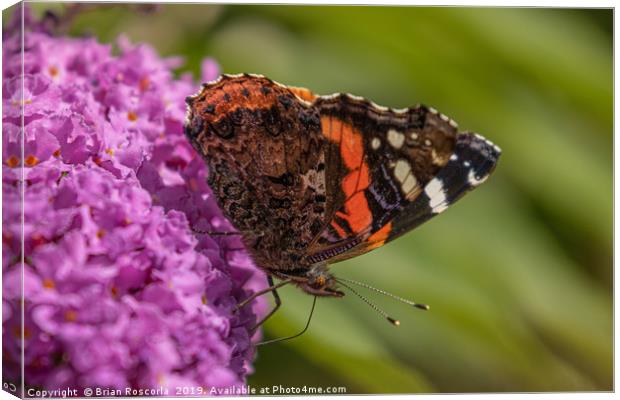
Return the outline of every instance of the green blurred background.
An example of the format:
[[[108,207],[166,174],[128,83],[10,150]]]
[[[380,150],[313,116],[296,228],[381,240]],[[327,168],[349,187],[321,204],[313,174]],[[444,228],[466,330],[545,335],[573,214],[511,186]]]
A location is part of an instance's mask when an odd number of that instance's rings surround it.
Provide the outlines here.
[[[386,106],[405,107],[422,101],[457,120],[463,129],[478,131],[502,147],[503,154],[493,178],[437,219],[370,254],[333,266],[335,274],[362,281],[433,306],[426,313],[374,294],[370,297],[402,322],[398,329],[392,326],[352,295],[339,299],[319,299],[310,331],[298,339],[261,347],[249,383],[256,386],[347,386],[347,393],[378,393],[518,391],[612,390],[612,143],[613,137],[612,10],[295,6],[160,5],[153,13],[143,13],[133,6],[100,6],[80,12],[68,28],[72,35],[91,33],[108,43],[124,32],[133,41],[150,43],[165,55],[184,55],[186,68],[199,76],[201,58],[213,56],[227,73],[250,72],[263,74],[285,84],[305,86],[318,93],[351,92]],[[285,303],[279,313],[264,326],[267,339],[296,333],[304,325],[313,298],[292,287],[280,291]],[[37,14],[51,8],[62,14],[66,5],[34,4]]]

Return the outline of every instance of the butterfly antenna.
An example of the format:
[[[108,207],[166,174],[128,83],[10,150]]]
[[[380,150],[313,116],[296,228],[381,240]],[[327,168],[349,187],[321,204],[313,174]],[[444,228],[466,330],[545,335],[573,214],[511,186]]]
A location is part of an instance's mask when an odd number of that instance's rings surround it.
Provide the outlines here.
[[[339,277],[335,279],[340,282],[344,281],[350,283],[372,290],[383,295],[387,296],[404,303],[423,310],[429,310],[431,306],[424,304],[415,302],[411,300],[403,298],[381,289],[376,288],[365,283],[349,279]]]
[[[377,312],[385,318],[392,324],[396,326],[400,326],[400,321],[395,319],[391,317],[384,311],[358,292],[350,286],[343,282],[338,278],[337,280],[341,285],[349,290]]]
[[[311,311],[305,326],[302,331],[294,335],[286,337],[269,340],[257,343],[256,346],[266,345],[267,344],[271,344],[299,337],[300,336],[306,332],[310,324],[316,304],[317,296],[314,296]]]

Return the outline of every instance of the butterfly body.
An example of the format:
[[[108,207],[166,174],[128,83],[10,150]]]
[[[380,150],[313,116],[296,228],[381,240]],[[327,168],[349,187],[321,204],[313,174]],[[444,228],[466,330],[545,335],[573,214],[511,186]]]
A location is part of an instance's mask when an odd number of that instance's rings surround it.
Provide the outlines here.
[[[242,235],[243,241],[257,264],[272,276],[291,281],[311,295],[339,297],[343,295],[328,269],[328,265],[372,250],[412,229],[444,210],[466,192],[484,181],[494,168],[500,153],[499,148],[477,134],[458,132],[454,121],[423,105],[401,110],[386,109],[359,97],[343,94],[319,97],[306,89],[284,86],[261,76],[244,74],[234,76],[226,75],[203,86],[199,93],[187,99],[188,111],[185,132],[193,146],[204,158],[209,168],[209,184],[223,212]]]

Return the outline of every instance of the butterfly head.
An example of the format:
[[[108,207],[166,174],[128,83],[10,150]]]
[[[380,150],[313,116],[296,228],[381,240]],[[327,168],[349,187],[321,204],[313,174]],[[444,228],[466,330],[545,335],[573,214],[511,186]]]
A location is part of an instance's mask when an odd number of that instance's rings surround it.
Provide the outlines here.
[[[327,268],[327,264],[317,264],[307,271],[304,281],[297,283],[303,290],[310,294],[318,296],[323,296],[340,297],[344,296],[344,293],[337,289],[337,284],[336,280],[329,272]]]

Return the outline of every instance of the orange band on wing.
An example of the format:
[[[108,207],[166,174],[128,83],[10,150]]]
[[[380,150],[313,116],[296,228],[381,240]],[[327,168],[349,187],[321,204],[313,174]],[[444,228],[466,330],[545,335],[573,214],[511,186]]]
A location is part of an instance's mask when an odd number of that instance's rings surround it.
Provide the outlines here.
[[[340,137],[341,133],[342,123],[339,119],[328,116],[321,116],[321,127],[323,135],[329,140],[336,143],[340,141]]]
[[[347,221],[351,229],[354,233],[358,233],[366,229],[372,222],[372,214],[368,205],[368,203],[363,192],[358,192],[351,197],[351,198],[347,200],[344,207],[345,209],[345,213],[337,212],[336,215]]]
[[[366,164],[367,163],[363,163],[359,169],[354,170],[347,175],[343,180],[342,185],[343,190],[345,193],[346,197],[350,197],[356,192],[361,190],[365,190],[369,185],[370,181],[369,174],[369,170]]]
[[[392,224],[393,223],[389,222],[382,227],[372,235],[368,237],[367,241],[369,244],[367,247],[368,251],[379,247],[383,245],[388,238],[389,234],[392,229]]]
[[[352,170],[360,167],[364,153],[363,142],[360,132],[356,130],[349,124],[343,123],[342,135],[341,140],[340,147],[342,159],[349,170]]]
[[[363,191],[370,185],[370,176],[368,166],[364,161],[364,147],[362,134],[350,124],[343,121],[336,117],[328,116],[321,116],[322,134],[329,140],[339,145],[341,157],[345,166],[350,172],[343,178],[342,187],[346,200],[344,207],[344,212],[338,211],[335,215],[347,221],[353,233],[359,233],[368,228],[372,222],[372,213]]]

